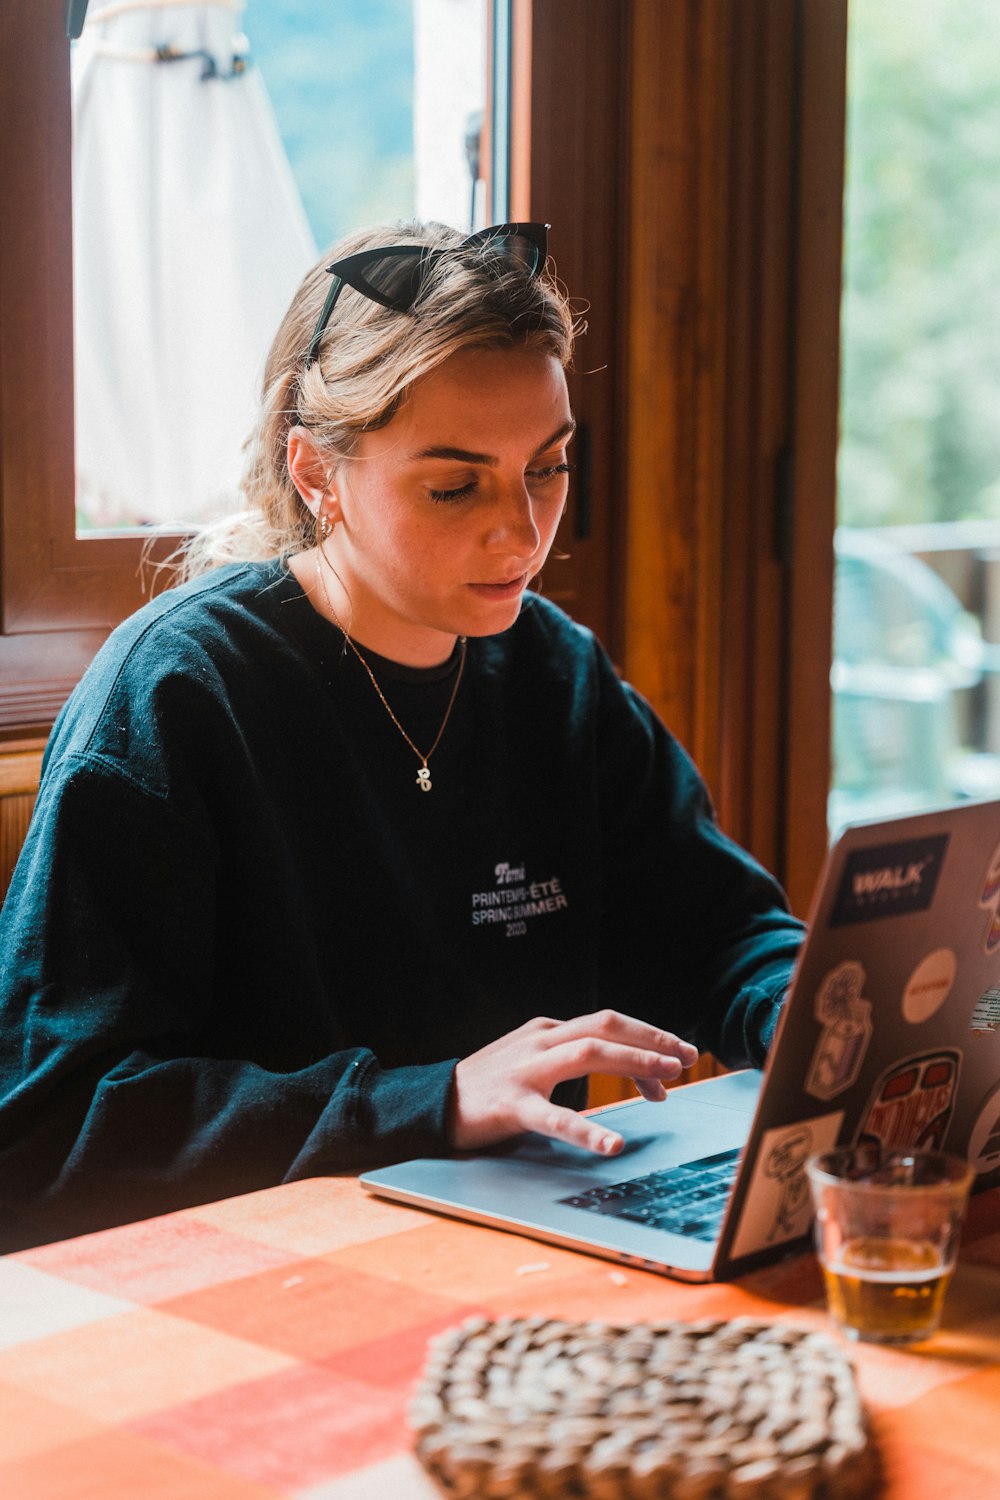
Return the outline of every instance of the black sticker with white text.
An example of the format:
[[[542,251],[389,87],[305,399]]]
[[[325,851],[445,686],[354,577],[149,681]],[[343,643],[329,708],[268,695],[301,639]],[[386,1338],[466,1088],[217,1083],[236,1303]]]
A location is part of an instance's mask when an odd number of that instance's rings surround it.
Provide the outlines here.
[[[926,910],[931,905],[948,843],[948,835],[943,833],[916,839],[851,851],[847,859],[828,925],[834,927]]]

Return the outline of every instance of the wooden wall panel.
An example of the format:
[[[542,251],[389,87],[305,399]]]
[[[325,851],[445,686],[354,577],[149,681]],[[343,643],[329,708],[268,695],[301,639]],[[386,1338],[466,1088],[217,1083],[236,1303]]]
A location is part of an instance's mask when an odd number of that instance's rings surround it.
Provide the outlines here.
[[[626,46],[628,6],[616,0],[519,0],[514,9],[514,57],[519,66],[512,109],[513,142],[511,214],[514,219],[544,219],[552,224],[549,243],[556,270],[587,325],[569,379],[570,399],[580,428],[570,456],[577,466],[570,482],[568,511],[541,582],[541,591],[594,631],[615,655],[620,650],[620,618],[615,607],[617,524],[628,503],[620,465],[617,417],[619,307],[624,255]]]
[[[829,778],[829,699],[846,43],[845,0],[632,0],[624,401],[620,420],[628,494],[622,602],[625,671],[692,752],[710,784],[723,826],[786,882],[794,907],[804,914],[826,845],[825,805]]]
[[[38,787],[42,756],[42,744],[19,745],[16,749],[0,755],[0,904],[4,899],[29,823]]]
[[[728,199],[730,7],[726,0],[634,0],[632,8],[626,346],[623,414],[628,502],[624,576],[624,670],[695,756],[713,786],[718,778],[719,599],[721,590],[723,413],[726,323],[726,232]]]

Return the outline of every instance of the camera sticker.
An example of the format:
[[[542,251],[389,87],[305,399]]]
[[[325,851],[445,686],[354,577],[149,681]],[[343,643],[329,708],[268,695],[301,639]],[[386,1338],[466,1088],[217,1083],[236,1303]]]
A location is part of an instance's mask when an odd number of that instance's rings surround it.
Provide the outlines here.
[[[815,1048],[805,1084],[806,1092],[827,1102],[852,1086],[858,1077],[872,1034],[871,1003],[861,996],[866,974],[859,963],[847,960],[825,976],[815,999],[814,1014],[823,1029]]]
[[[1000,947],[1000,846],[999,844],[992,857],[983,882],[978,900],[978,905],[990,915],[983,936],[983,950],[988,955],[995,953]]]
[[[970,1135],[967,1157],[978,1175],[983,1175],[1000,1167],[1000,1084],[996,1084],[981,1107]]]
[[[831,928],[926,910],[931,906],[948,843],[948,834],[936,834],[886,845],[854,850],[847,857],[829,922]]]
[[[869,1142],[888,1147],[942,1148],[953,1113],[962,1056],[957,1049],[943,1049],[916,1055],[889,1068],[877,1082],[862,1120],[857,1142],[862,1144]]]
[[[973,1011],[970,1024],[972,1032],[981,1035],[990,1035],[1000,1029],[1000,988],[989,988],[981,995]]]
[[[752,1179],[745,1198],[739,1224],[731,1250],[732,1257],[747,1255],[774,1245],[801,1237],[808,1232],[812,1213],[808,1181],[804,1168],[806,1160],[815,1152],[834,1149],[844,1117],[842,1111],[833,1113],[766,1131],[754,1164]]]
[[[902,1009],[905,1019],[912,1024],[919,1024],[934,1015],[947,998],[953,986],[957,968],[956,954],[951,949],[943,948],[930,953],[915,969],[906,984],[903,995]]]

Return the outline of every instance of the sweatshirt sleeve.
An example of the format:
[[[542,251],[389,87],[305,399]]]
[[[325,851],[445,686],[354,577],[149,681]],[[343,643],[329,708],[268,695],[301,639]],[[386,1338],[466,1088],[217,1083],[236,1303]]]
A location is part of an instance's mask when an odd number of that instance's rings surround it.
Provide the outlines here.
[[[780,885],[745,851],[721,832],[705,784],[687,753],[635,690],[606,674],[600,727],[605,891],[602,991],[616,1006],[645,1016],[707,1049],[728,1066],[761,1065],[771,1044],[805,929],[790,913]]]
[[[385,1070],[365,1048],[320,1050],[270,1067],[268,1057],[227,1056],[224,1031],[213,1018],[218,861],[211,833],[113,768],[72,756],[47,774],[15,877],[0,916],[0,1246],[7,1250],[286,1181],[446,1150],[446,1119],[454,1061]],[[274,997],[293,1012],[295,995]]]

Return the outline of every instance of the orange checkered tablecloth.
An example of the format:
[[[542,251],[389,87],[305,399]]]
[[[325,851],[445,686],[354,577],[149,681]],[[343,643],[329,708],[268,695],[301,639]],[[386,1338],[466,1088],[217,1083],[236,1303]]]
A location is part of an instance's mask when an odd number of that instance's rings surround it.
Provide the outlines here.
[[[474,1313],[630,1320],[748,1316],[826,1327],[819,1271],[807,1254],[729,1284],[695,1287],[507,1234],[370,1199],[352,1178],[303,1182],[0,1258],[0,1495],[5,1500],[203,1500],[440,1500],[412,1455],[404,1411],[430,1335]],[[858,1347],[852,1352],[883,1454],[890,1500],[944,1500],[1000,1494],[1000,1189],[973,1200],[943,1331],[917,1352]]]

